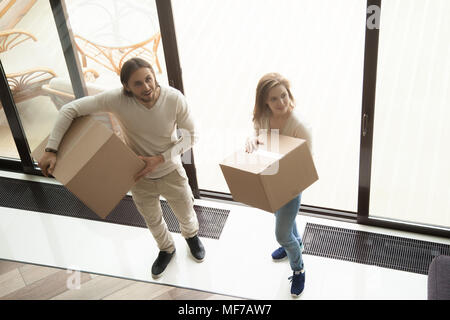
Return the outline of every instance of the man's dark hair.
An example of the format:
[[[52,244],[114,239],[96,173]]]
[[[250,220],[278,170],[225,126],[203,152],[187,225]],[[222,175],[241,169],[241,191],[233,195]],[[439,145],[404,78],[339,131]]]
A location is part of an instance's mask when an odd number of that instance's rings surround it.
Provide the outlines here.
[[[156,82],[156,86],[159,87],[154,70],[150,64],[146,60],[139,58],[135,57],[126,61],[123,65],[121,69],[120,76],[120,80],[123,85],[127,85],[130,77],[137,70],[141,68],[149,68],[151,71]],[[123,93],[127,96],[131,97],[133,94],[125,89],[125,86],[123,89]]]

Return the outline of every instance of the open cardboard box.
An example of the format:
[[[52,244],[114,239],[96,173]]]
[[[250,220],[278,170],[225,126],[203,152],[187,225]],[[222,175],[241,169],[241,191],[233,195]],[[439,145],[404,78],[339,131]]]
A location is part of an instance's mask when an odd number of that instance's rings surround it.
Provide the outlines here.
[[[220,164],[221,169],[234,200],[269,212],[275,212],[316,181],[318,177],[311,153],[305,140],[277,134],[260,135],[260,137],[264,142],[254,153],[248,153],[244,150],[240,150],[225,158]]]
[[[57,155],[57,162],[53,174],[57,181],[61,183],[88,207],[103,219],[113,210],[135,183],[133,176],[145,167],[145,163],[109,129],[91,116],[84,116],[74,120],[61,142]],[[47,137],[32,153],[33,158],[38,162],[42,156],[48,140]]]

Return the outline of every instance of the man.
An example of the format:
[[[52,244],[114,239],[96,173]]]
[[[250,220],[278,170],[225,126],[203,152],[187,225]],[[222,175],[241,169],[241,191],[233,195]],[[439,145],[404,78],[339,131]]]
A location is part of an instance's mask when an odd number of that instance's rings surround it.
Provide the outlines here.
[[[157,83],[154,71],[150,64],[139,58],[133,58],[125,62],[121,70],[120,78],[123,88],[112,89],[96,95],[75,100],[62,107],[50,136],[45,153],[38,164],[45,176],[52,173],[56,164],[58,147],[65,133],[75,118],[97,112],[110,112],[114,114],[121,126],[126,144],[146,163],[145,168],[135,176],[137,182],[131,190],[134,201],[156,241],[160,252],[152,267],[152,278],[160,278],[175,253],[174,241],[163,218],[159,198],[161,194],[168,202],[178,219],[182,235],[186,240],[192,255],[196,261],[201,262],[205,255],[204,247],[197,235],[199,226],[193,206],[193,197],[184,168],[182,167],[180,155],[191,148],[197,139],[193,120],[185,98],[182,93],[172,87],[161,86]],[[177,125],[183,136],[178,140],[176,132]]]

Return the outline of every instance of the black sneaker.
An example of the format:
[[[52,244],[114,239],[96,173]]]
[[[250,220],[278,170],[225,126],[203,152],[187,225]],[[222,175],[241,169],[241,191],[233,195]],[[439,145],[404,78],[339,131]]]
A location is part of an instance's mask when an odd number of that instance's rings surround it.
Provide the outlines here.
[[[157,258],[154,263],[153,262],[151,273],[152,271],[152,277],[155,279],[161,277],[167,266],[175,253],[175,249],[172,253],[169,253],[164,251],[160,251]]]
[[[190,251],[192,255],[197,262],[202,262],[205,256],[205,249],[198,236],[197,235],[193,237],[186,239],[188,245],[190,249]]]

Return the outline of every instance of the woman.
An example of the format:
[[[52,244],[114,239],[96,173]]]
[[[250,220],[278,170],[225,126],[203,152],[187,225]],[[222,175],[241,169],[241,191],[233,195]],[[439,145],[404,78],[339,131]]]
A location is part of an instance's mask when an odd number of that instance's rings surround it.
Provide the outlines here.
[[[253,122],[255,131],[255,135],[247,140],[246,147],[246,152],[252,152],[258,148],[258,145],[263,143],[257,138],[261,130],[278,130],[278,134],[304,139],[306,140],[309,147],[311,150],[311,136],[308,129],[299,120],[297,116],[293,111],[295,106],[294,99],[290,90],[290,82],[278,73],[270,73],[263,76],[260,80],[257,86],[255,104],[253,114]],[[289,278],[292,282],[291,289],[291,294],[297,297],[303,292],[305,279],[305,273],[302,255],[302,242],[296,226],[296,218],[299,211],[301,198],[301,193],[294,198],[275,213],[276,223],[275,233],[277,241],[281,246],[272,253],[272,257],[274,261],[278,261],[283,260],[287,255],[293,272],[293,276]]]

